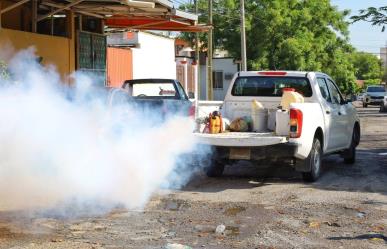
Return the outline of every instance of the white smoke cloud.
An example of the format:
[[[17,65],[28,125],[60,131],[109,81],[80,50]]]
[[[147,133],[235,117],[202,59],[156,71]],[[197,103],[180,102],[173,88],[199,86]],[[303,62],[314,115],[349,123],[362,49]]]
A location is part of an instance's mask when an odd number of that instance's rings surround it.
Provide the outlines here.
[[[159,120],[158,114],[150,112],[143,113],[134,108],[107,105],[104,95],[93,89],[91,79],[79,73],[75,74],[75,87],[70,88],[61,83],[59,76],[53,67],[42,67],[35,62],[33,48],[19,52],[9,63],[9,68],[14,80],[7,84],[0,81],[0,209],[23,209],[50,208],[60,203],[65,204],[72,200],[82,204],[97,201],[100,206],[120,203],[129,208],[136,208],[144,206],[152,193],[162,185],[167,186],[184,183],[192,172],[188,166],[182,167],[181,161],[187,162],[187,158],[181,160],[182,156],[192,153],[197,146],[192,133],[193,121],[186,117],[174,117],[156,125],[151,120]],[[185,171],[178,172],[177,164]]]

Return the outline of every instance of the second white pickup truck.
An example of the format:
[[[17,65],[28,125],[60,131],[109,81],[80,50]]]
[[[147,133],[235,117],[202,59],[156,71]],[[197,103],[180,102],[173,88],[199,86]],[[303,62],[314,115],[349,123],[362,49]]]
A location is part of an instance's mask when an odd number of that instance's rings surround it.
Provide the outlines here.
[[[276,134],[275,129],[262,132],[228,132],[215,134],[201,133],[195,133],[201,143],[209,145],[213,148],[211,163],[206,169],[207,175],[212,177],[219,176],[223,173],[224,167],[229,161],[244,160],[258,161],[267,160],[281,160],[287,162],[303,175],[304,181],[316,181],[320,175],[323,155],[338,153],[343,157],[345,163],[354,164],[356,156],[356,148],[360,141],[360,124],[355,107],[348,101],[344,99],[337,86],[331,77],[323,73],[315,72],[281,71],[248,71],[235,74],[220,109],[223,117],[232,120],[236,118],[251,115],[251,104],[253,100],[259,101],[270,112],[281,108],[282,88],[292,88],[304,96],[304,103],[292,103],[289,108],[287,121],[276,120],[276,124],[287,127],[287,134]],[[277,122],[287,122],[282,124]]]

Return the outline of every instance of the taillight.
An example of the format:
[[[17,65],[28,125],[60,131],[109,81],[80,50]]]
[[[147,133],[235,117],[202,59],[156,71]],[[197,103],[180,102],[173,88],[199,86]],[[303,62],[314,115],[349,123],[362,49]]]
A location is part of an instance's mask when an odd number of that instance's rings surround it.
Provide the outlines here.
[[[189,109],[189,116],[193,118],[195,118],[195,105],[192,105]]]
[[[293,138],[297,138],[301,137],[302,131],[303,118],[303,114],[301,110],[295,109],[290,109],[290,122],[289,120],[290,128],[290,137]]]

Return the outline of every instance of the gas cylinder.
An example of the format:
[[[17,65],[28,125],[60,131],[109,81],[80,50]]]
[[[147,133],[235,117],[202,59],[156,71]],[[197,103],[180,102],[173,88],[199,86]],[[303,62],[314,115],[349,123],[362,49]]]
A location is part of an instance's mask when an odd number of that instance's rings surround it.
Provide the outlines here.
[[[223,123],[221,114],[217,111],[214,111],[209,117],[209,132],[212,134],[221,133],[223,130]]]

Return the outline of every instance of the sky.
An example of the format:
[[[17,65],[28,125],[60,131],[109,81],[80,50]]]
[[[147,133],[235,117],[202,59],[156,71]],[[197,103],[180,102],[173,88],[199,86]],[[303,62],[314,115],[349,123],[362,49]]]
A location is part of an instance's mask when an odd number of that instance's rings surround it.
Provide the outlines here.
[[[351,44],[359,50],[379,55],[380,51],[380,48],[386,46],[387,40],[387,28],[385,32],[381,32],[381,26],[373,26],[369,23],[365,22],[358,22],[353,24],[349,26],[350,34]],[[369,7],[379,7],[387,5],[387,0],[331,0],[332,5],[338,6],[339,10],[343,10],[347,9],[351,10],[351,15],[357,15],[360,9],[365,9]],[[172,0],[177,5],[185,3],[194,2],[191,0]]]
[[[369,23],[365,22],[358,22],[353,24],[349,26],[350,34],[350,40],[351,44],[359,50],[379,55],[380,51],[380,48],[386,46],[387,40],[387,29],[385,32],[381,32],[382,27],[378,26],[373,26]],[[351,15],[357,15],[360,9],[364,9],[370,7],[380,7],[387,4],[387,0],[331,0],[332,4],[338,6],[339,10],[347,9],[351,10]]]

